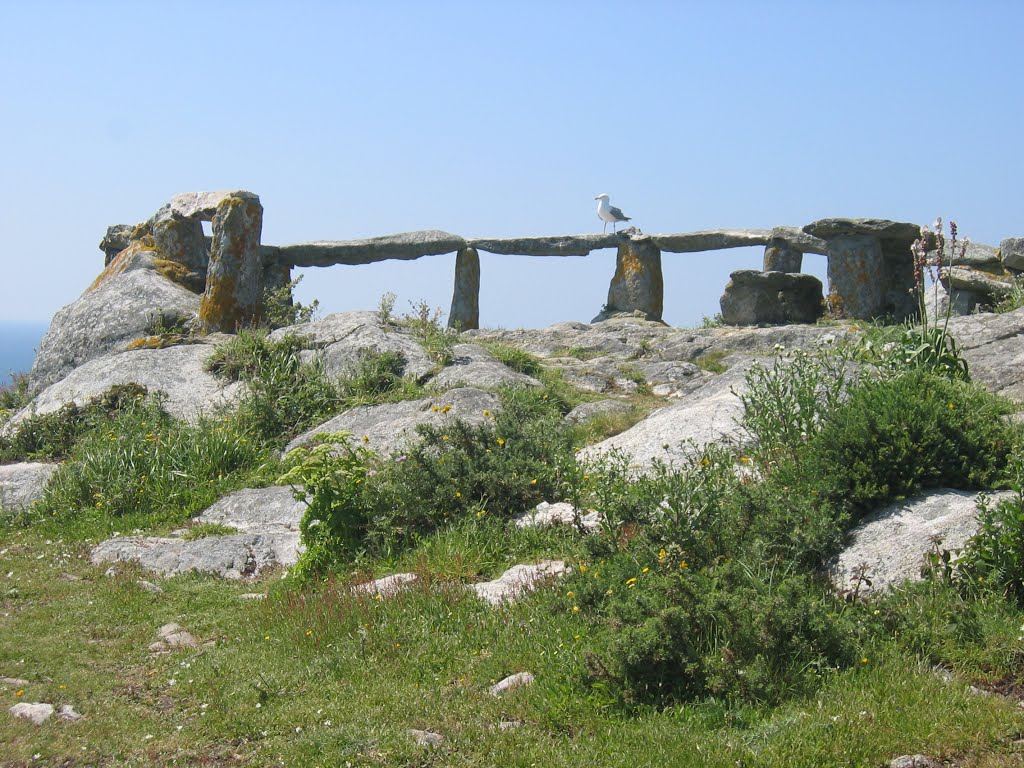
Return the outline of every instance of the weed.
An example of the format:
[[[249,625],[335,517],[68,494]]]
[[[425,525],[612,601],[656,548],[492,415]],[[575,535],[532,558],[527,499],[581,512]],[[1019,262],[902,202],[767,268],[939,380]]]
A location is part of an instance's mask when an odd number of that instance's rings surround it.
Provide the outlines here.
[[[294,291],[304,277],[301,275],[274,290],[266,290],[263,297],[263,323],[271,329],[275,329],[312,322],[316,318],[319,307],[319,301],[315,299],[308,305],[304,305],[294,300]]]
[[[538,377],[543,373],[544,367],[539,358],[515,346],[498,342],[482,342],[482,346],[487,350],[490,355],[513,370],[528,376]]]
[[[417,303],[410,302],[413,311],[401,318],[399,324],[411,330],[414,336],[434,362],[441,368],[447,365],[453,360],[453,349],[459,338],[459,333],[457,329],[442,325],[443,311],[439,308],[432,310],[424,300]]]
[[[182,535],[182,539],[186,541],[192,541],[204,538],[232,535],[238,532],[236,528],[218,523],[203,523],[190,526],[186,532]]]
[[[727,366],[722,362],[728,353],[723,350],[710,350],[699,355],[693,362],[700,369],[707,372],[717,374],[723,373],[727,370]]]

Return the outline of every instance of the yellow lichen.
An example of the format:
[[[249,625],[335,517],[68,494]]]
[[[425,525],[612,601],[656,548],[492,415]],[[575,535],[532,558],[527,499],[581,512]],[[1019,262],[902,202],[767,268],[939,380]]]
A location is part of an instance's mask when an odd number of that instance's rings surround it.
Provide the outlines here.
[[[181,344],[187,339],[180,334],[160,334],[151,336],[141,337],[133,340],[126,345],[126,350],[149,349],[160,349]]]

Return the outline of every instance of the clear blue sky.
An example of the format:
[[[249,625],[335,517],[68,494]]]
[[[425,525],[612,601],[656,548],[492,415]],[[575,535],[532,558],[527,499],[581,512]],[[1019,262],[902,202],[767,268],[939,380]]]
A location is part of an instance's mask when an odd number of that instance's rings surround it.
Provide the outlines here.
[[[97,243],[108,224],[142,222],[176,192],[243,188],[260,194],[265,210],[263,241],[274,244],[363,237],[434,227],[466,236],[540,235],[600,231],[593,196],[605,192],[646,232],[683,232],[710,228],[800,225],[825,216],[875,216],[917,222],[956,217],[964,234],[987,244],[1024,233],[1022,136],[1024,132],[1024,2],[902,2],[481,2],[60,2],[0,0],[0,142],[4,146],[0,190],[0,321],[43,321],[80,294],[103,265]],[[492,327],[539,327],[561,320],[590,320],[605,301],[615,255],[606,250],[581,260],[482,256],[481,322]],[[400,312],[414,299],[449,310],[454,255],[370,266],[308,270],[299,298],[318,297],[325,311],[375,307],[384,291],[397,291]],[[665,254],[666,321],[685,326],[714,313],[730,270],[761,266],[760,248],[702,254]],[[824,276],[823,257],[807,256],[809,271]]]

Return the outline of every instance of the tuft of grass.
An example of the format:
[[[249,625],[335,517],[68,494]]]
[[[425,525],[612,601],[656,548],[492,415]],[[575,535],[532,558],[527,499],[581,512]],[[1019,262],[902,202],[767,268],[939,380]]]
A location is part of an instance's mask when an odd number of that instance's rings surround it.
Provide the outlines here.
[[[443,311],[439,308],[432,310],[425,301],[411,304],[412,311],[399,319],[398,324],[410,330],[432,360],[441,368],[447,365],[453,360],[453,349],[459,338],[459,330],[447,327],[443,323]],[[385,306],[383,298],[379,312],[383,319]],[[390,316],[389,308],[386,316]]]
[[[728,353],[723,350],[710,350],[698,356],[693,362],[700,369],[707,372],[717,374],[723,373],[727,370],[727,366],[722,362]]]
[[[539,358],[513,345],[491,341],[484,341],[480,344],[497,360],[517,372],[534,377],[539,377],[543,374],[545,367]]]
[[[236,528],[218,523],[202,523],[190,526],[181,539],[187,541],[192,541],[204,538],[232,535],[238,532]]]

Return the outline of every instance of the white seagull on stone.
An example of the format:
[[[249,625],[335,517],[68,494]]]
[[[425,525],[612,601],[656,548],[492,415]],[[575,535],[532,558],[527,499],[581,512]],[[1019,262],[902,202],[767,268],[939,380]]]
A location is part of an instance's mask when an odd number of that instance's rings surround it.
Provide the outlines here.
[[[606,227],[609,222],[613,223],[613,233],[617,223],[631,220],[631,218],[625,215],[620,208],[609,205],[609,194],[600,194],[594,198],[599,201],[597,212],[599,218],[603,220],[604,224],[603,231],[606,232]]]

